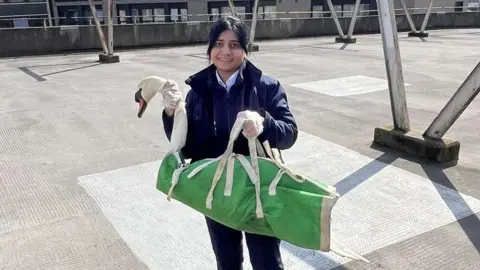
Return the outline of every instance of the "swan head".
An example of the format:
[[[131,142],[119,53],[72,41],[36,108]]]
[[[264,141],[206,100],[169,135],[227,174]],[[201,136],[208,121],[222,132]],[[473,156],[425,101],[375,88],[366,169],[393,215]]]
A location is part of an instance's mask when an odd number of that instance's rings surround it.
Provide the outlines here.
[[[135,94],[135,101],[139,104],[138,115],[137,113],[138,119],[142,117],[149,103],[157,93],[161,92],[167,80],[163,78],[155,76],[150,76],[145,78],[141,81],[137,87],[137,91]]]

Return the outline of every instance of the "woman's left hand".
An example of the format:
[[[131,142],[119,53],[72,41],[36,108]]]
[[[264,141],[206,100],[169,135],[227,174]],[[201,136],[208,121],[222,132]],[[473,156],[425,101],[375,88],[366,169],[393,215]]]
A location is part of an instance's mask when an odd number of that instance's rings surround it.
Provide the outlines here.
[[[257,113],[258,112],[250,111],[243,111],[239,113],[237,117],[241,117],[245,119],[246,120],[243,127],[243,131],[242,134],[247,138],[256,138],[262,133],[264,128],[263,124],[264,118]]]

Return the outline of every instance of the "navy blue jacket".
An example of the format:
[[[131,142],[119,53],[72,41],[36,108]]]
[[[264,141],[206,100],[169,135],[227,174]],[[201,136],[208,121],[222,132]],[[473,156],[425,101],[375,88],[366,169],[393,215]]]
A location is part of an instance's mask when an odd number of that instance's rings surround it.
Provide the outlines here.
[[[285,91],[278,81],[265,75],[249,61],[245,60],[241,67],[235,83],[228,92],[217,82],[215,65],[211,65],[203,70],[189,77],[186,82],[191,88],[186,97],[186,108],[188,120],[188,131],[186,143],[181,152],[186,159],[191,158],[193,162],[201,159],[218,157],[225,152],[228,142],[231,129],[239,112],[245,110],[257,111],[264,119],[264,130],[258,138],[261,142],[268,140],[271,147],[279,149],[288,149],[295,143],[298,134],[297,125],[288,105]],[[234,153],[249,155],[248,142],[241,133],[234,144]],[[173,117],[167,116],[164,111],[162,118],[166,135],[170,141],[173,124]]]

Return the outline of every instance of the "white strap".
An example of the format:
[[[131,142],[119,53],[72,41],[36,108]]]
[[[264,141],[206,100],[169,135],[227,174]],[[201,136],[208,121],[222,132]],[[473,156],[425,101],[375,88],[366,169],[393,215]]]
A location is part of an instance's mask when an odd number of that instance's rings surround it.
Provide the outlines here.
[[[280,170],[284,171],[286,173],[294,180],[299,183],[301,183],[305,182],[306,178],[302,175],[295,172],[289,168],[284,164],[281,163],[280,159],[277,159],[274,157],[268,141],[266,141],[263,143],[267,153],[272,161],[278,166]]]
[[[272,150],[273,158],[283,165],[284,165],[284,162],[281,157],[280,153],[278,149],[270,149]]]
[[[187,177],[190,178],[194,177],[197,174],[202,170],[204,169],[211,164],[221,159],[222,157],[221,155],[220,157],[213,159],[210,160],[203,163],[190,172]]]
[[[248,161],[243,155],[238,155],[237,157],[241,164],[244,168],[253,184],[254,184],[256,193],[256,214],[257,218],[263,218],[264,216],[262,205],[260,199],[260,188],[259,190],[260,184],[260,180],[257,174],[252,166]]]
[[[182,166],[178,168],[173,172],[171,186],[168,192],[167,196],[167,200],[170,201],[173,191],[174,187],[175,187],[179,180],[179,178],[182,172],[187,168],[189,168],[186,166]]]
[[[206,208],[211,209],[212,207],[213,195],[215,188],[223,173],[228,157],[232,154],[233,150],[234,143],[237,138],[242,130],[245,119],[243,118],[237,118],[232,129],[226,151],[220,158],[218,164],[217,169],[213,178],[211,187],[206,199]]]
[[[260,176],[258,159],[257,154],[256,143],[256,139],[254,138],[248,138],[248,142],[249,148],[250,153],[251,163],[256,175],[255,183],[256,203],[256,209],[257,207],[256,213],[258,218],[263,218],[263,213],[260,196]]]
[[[222,157],[219,161],[218,166],[213,178],[211,187],[207,196],[206,203],[206,208],[208,209],[212,209],[213,195],[215,189],[217,184],[221,178],[222,174],[226,164],[226,158],[222,156]]]
[[[283,170],[279,170],[277,174],[271,183],[269,187],[269,195],[276,195],[276,188],[281,178],[285,172]]]
[[[257,154],[259,157],[267,157],[267,156],[262,146],[262,145],[258,139],[255,140],[256,144]]]
[[[227,168],[226,180],[224,192],[224,196],[231,196],[233,186],[234,166],[234,165],[236,154],[233,154],[228,157]]]

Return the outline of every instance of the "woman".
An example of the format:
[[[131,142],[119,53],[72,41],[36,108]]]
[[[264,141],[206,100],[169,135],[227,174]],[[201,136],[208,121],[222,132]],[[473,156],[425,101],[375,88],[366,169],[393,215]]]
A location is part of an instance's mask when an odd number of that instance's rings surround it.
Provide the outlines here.
[[[271,146],[278,149],[286,149],[291,147],[297,139],[297,125],[288,105],[285,91],[278,81],[265,75],[247,59],[247,32],[245,24],[233,17],[223,17],[212,26],[210,33],[207,54],[212,64],[203,70],[189,77],[185,82],[192,87],[186,97],[186,105],[188,120],[188,131],[186,143],[182,151],[186,158],[192,158],[191,162],[207,158],[216,158],[225,152],[229,138],[230,131],[238,115],[241,114],[248,119],[243,128],[243,136],[239,136],[234,147],[234,153],[249,155],[247,137],[257,137],[262,142],[267,139]],[[206,220],[214,252],[216,256],[218,269],[242,269],[243,256],[242,243],[242,233],[207,218]],[[270,270],[283,269],[279,248],[280,240],[275,238],[260,235],[244,233],[249,251],[251,263],[254,269]],[[163,113],[164,128],[169,140],[173,124],[173,116],[180,92],[172,89],[164,94],[164,100],[168,103]]]

